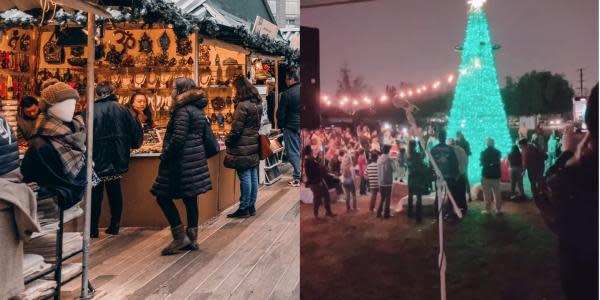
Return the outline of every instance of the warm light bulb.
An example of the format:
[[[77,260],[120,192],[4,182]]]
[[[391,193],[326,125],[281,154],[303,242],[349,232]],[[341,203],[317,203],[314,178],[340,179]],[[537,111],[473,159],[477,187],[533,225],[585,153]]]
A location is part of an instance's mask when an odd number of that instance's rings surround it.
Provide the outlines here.
[[[412,90],[409,90],[408,92],[408,96],[412,96],[413,94]]]
[[[354,100],[353,103],[354,106],[357,106],[359,104],[357,100]]]
[[[454,76],[453,75],[449,75],[447,81],[449,83],[450,83],[454,80]]]
[[[324,95],[324,97],[323,95],[321,99],[323,100],[321,101],[326,101],[327,103],[328,99],[328,96]]]
[[[405,97],[405,93],[403,92],[402,92],[398,95],[400,95],[400,98],[404,98]]]
[[[385,94],[381,96],[380,100],[383,102],[387,101],[388,99],[387,94],[386,96]]]

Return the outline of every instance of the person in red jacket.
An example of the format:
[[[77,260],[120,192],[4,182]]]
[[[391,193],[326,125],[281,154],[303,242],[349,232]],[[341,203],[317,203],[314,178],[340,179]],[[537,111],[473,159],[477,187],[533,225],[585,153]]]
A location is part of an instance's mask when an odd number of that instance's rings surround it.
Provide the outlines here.
[[[523,169],[527,171],[532,193],[534,197],[539,193],[539,188],[540,182],[543,178],[545,162],[547,155],[532,144],[529,143],[526,138],[519,141],[519,145],[521,146]]]

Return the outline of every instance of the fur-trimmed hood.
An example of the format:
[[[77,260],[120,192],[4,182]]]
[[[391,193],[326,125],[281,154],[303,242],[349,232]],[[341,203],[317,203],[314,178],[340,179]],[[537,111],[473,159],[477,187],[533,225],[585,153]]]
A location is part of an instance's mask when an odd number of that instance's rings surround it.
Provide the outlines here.
[[[174,102],[171,108],[171,112],[175,111],[175,110],[188,104],[194,105],[203,110],[208,104],[208,100],[205,94],[201,89],[196,88],[185,92],[175,97]]]

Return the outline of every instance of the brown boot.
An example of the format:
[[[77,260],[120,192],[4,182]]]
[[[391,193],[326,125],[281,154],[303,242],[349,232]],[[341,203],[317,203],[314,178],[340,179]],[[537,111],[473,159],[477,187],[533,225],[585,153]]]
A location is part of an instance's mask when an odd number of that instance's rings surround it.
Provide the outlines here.
[[[187,237],[188,237],[190,241],[190,245],[185,248],[185,250],[190,250],[194,251],[199,249],[199,246],[197,242],[198,234],[198,227],[194,227],[192,228],[188,227],[186,230]]]
[[[181,250],[186,247],[191,245],[190,240],[186,234],[183,225],[179,225],[171,228],[172,233],[173,237],[173,241],[165,248],[163,249],[161,253],[163,256],[167,255],[171,255],[177,253],[177,251]]]

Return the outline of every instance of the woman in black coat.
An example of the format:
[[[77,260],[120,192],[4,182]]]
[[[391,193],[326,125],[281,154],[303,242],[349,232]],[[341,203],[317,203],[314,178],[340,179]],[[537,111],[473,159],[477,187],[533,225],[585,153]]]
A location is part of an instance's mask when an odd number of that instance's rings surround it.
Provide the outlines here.
[[[245,218],[251,215],[256,215],[255,203],[257,198],[258,184],[258,180],[257,167],[260,161],[259,152],[259,136],[260,122],[262,114],[262,106],[260,102],[260,96],[256,88],[243,76],[239,76],[234,80],[234,84],[236,91],[237,105],[235,109],[231,130],[226,142],[227,150],[224,162],[224,167],[235,169],[240,179],[240,204],[238,210],[227,216],[233,218]]]
[[[171,115],[163,142],[163,151],[161,156],[158,175],[151,191],[157,198],[158,203],[170,224],[174,241],[161,251],[163,255],[170,255],[184,248],[194,250],[198,249],[197,241],[198,225],[198,213],[197,196],[207,192],[212,189],[211,182],[204,146],[204,138],[205,130],[209,130],[203,108],[207,106],[208,101],[202,90],[198,89],[193,81],[187,78],[178,78],[174,81],[173,104],[170,111]],[[184,230],[181,219],[172,199],[182,198],[186,207],[188,226],[187,230]]]

